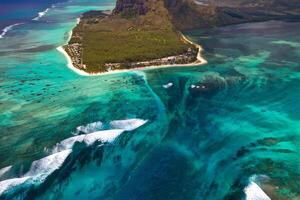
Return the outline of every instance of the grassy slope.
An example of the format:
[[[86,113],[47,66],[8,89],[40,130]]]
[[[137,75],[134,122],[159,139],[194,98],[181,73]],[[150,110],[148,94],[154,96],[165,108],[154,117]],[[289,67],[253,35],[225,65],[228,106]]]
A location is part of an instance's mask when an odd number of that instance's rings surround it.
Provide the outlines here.
[[[79,32],[82,37],[83,51],[83,63],[87,65],[86,71],[93,72],[105,71],[104,64],[107,63],[122,63],[151,60],[164,57],[180,54],[186,52],[191,45],[184,42],[183,41],[178,33],[174,28],[169,19],[168,13],[163,4],[163,0],[159,0],[155,3],[149,3],[150,11],[144,16],[135,17],[128,19],[122,18],[119,16],[110,16],[100,20],[98,23],[88,24],[86,20],[85,20],[73,30],[78,33]]]

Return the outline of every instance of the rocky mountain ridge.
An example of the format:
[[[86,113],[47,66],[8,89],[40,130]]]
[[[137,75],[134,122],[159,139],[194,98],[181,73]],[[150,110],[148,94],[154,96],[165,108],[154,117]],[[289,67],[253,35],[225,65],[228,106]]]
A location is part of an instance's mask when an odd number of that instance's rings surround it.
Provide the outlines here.
[[[300,20],[300,0],[288,0],[290,1],[282,0],[163,0],[164,4],[168,11],[173,23],[179,30],[183,30],[206,27],[222,26],[226,25],[250,22],[272,20]],[[148,5],[150,1],[152,4],[157,2],[160,0],[117,0],[115,10],[114,8],[114,13],[129,17],[140,15],[145,15],[149,9]]]
[[[117,0],[115,9],[114,9],[113,13],[116,14],[121,14],[125,16],[132,16],[141,15],[145,15],[147,12],[148,11],[147,0]]]
[[[182,30],[205,27],[223,26],[226,25],[269,20],[300,20],[300,0],[288,0],[290,1],[282,0],[164,0],[166,8],[168,9],[172,17],[172,21],[177,28]]]

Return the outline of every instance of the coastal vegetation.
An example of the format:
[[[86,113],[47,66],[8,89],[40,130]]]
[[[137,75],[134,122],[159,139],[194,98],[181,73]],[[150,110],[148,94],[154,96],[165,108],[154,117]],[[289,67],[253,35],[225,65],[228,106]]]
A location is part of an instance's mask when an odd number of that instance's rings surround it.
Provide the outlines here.
[[[153,59],[158,66],[160,64],[157,59],[167,58],[171,56],[179,56],[171,59],[172,64],[177,63],[189,63],[196,60],[197,48],[183,39],[180,32],[175,29],[171,21],[167,10],[164,6],[164,2],[161,0],[147,2],[145,10],[141,13],[137,10],[114,10],[114,14],[106,14],[99,12],[86,13],[81,20],[81,21],[73,31],[73,34],[68,46],[64,47],[68,53],[72,57],[73,63],[76,67],[91,73],[108,71],[118,69],[142,67],[148,64],[144,62],[148,60],[150,64],[155,62],[151,62]],[[142,66],[139,62],[143,62]]]
[[[197,28],[222,26],[230,24],[235,24],[256,21],[261,21],[275,19],[295,20],[300,18],[299,12],[300,8],[296,0],[291,0],[288,4],[281,0],[271,0],[253,1],[243,0],[239,1],[229,0],[207,0],[203,1],[193,0],[117,0],[115,9],[111,12],[90,11],[84,14],[80,22],[73,31],[72,37],[68,45],[65,46],[65,50],[70,56],[74,66],[89,73],[104,72],[119,69],[124,69],[158,65],[188,64],[197,61],[197,47],[184,39],[179,31],[189,30]]]

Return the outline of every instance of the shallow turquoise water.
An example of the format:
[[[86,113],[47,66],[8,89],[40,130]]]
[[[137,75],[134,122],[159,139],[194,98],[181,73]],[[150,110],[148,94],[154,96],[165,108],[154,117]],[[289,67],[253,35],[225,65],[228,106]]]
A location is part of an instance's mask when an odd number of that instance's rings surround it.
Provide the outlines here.
[[[94,77],[82,77],[69,70],[66,66],[66,60],[55,48],[65,43],[79,13],[92,9],[109,9],[113,7],[113,1],[79,1],[59,4],[38,21],[17,26],[0,42],[0,113],[0,126],[1,130],[0,145],[0,168],[9,169],[0,174],[0,191],[6,181],[16,178],[32,177],[21,183],[20,179],[5,190],[0,198],[9,199],[172,199],[243,199],[252,194],[246,192],[246,188],[253,192],[251,182],[257,183],[271,199],[299,199],[300,180],[299,149],[300,137],[300,116],[299,95],[300,83],[299,68],[300,52],[299,23],[271,22],[247,24],[212,30],[193,31],[186,34],[191,38],[204,46],[206,59],[210,62],[207,66],[162,69],[141,71]],[[147,121],[144,125],[134,130],[124,131],[113,143],[96,142],[89,146],[83,140],[73,145],[72,151],[66,159],[62,159],[59,148],[66,148],[61,141],[82,133],[77,127],[95,122],[100,122],[91,131],[116,129],[110,122],[125,119],[142,119]],[[58,152],[61,157],[56,157],[50,161],[45,159],[36,166],[32,162]],[[49,165],[56,166],[58,170],[49,169]],[[168,83],[174,83],[170,88],[164,88]]]

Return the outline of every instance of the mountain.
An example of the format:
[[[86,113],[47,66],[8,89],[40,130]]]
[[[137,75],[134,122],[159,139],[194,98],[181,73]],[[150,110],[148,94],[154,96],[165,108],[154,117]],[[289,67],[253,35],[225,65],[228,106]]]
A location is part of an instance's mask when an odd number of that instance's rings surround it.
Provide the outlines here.
[[[74,66],[88,73],[94,73],[133,68],[151,66],[200,63],[199,58],[200,47],[187,40],[180,32],[186,30],[207,27],[221,26],[249,22],[270,20],[274,19],[289,20],[300,20],[300,5],[297,0],[289,0],[288,2],[281,0],[168,0],[117,0],[115,8],[109,15],[107,12],[92,11],[84,14],[81,21],[73,31],[72,37],[65,49],[71,57]]]
[[[69,44],[65,46],[66,52],[70,55],[72,62],[75,67],[88,73],[95,73],[134,68],[152,66],[183,64],[200,64],[199,51],[201,50],[199,46],[188,41],[174,26],[168,11],[165,7],[164,0],[117,0],[115,8],[110,15],[106,12],[92,11],[85,13],[81,19],[79,24],[75,27]]]
[[[206,27],[221,26],[248,22],[272,20],[280,19],[281,20],[300,20],[300,4],[299,0],[223,0],[164,0],[166,8],[169,10],[173,23],[177,28],[182,30]]]
[[[144,15],[147,13],[148,9],[147,1],[145,0],[117,0],[115,9],[114,10],[114,14],[122,14],[125,16],[129,16]]]

